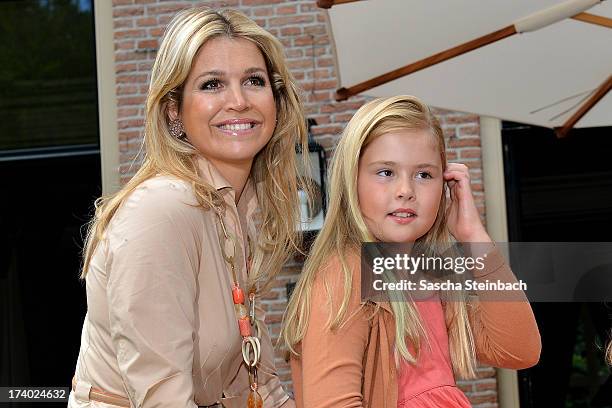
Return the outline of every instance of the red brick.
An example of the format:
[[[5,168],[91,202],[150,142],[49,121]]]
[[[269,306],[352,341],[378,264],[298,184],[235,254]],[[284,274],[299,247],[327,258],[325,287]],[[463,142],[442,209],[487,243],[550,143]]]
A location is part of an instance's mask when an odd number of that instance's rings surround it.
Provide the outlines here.
[[[125,5],[129,5],[133,4],[134,0],[113,0],[112,2],[113,6]]]
[[[294,38],[294,45],[297,46],[306,46],[311,45],[315,42],[315,37],[310,35],[303,35],[298,37]]]
[[[475,137],[471,138],[451,138],[448,142],[448,147],[479,147],[480,145],[480,138],[478,137]]]
[[[159,15],[158,18],[158,22],[160,25],[165,27],[171,21],[175,14],[176,13],[171,13],[173,14],[169,14]]]
[[[497,394],[493,392],[492,392],[484,394],[468,395],[468,398],[472,404],[492,403],[496,403],[497,401]]]
[[[269,24],[272,26],[282,26],[296,24],[305,24],[314,22],[314,17],[310,15],[296,15],[294,16],[287,16],[271,18],[269,20]]]
[[[460,137],[463,136],[478,136],[480,133],[480,126],[478,125],[473,125],[469,126],[464,126],[458,127],[458,134]]]
[[[120,140],[125,141],[126,145],[128,144],[129,139],[133,139],[140,138],[141,132],[139,131],[134,131],[122,130],[118,132],[118,133]]]
[[[481,150],[477,148],[473,149],[469,148],[467,149],[463,149],[459,150],[459,157],[463,159],[464,158],[470,158],[468,159],[476,158],[480,158],[481,156]]]
[[[454,127],[442,127],[444,137],[448,139],[452,138],[456,136],[456,128]]]
[[[122,75],[117,75],[116,79],[117,83],[137,84],[140,83],[146,82],[147,78],[147,75],[143,74],[130,74],[128,75],[124,74],[120,74]]]
[[[118,102],[118,106],[140,105],[142,105],[145,101],[145,96],[143,95],[141,96],[119,97],[117,98]]]
[[[158,24],[157,18],[153,17],[148,17],[144,18],[140,18],[136,20],[136,24],[140,27],[144,27],[153,26]]]
[[[138,92],[138,87],[134,85],[122,84],[117,86],[117,95],[127,95],[134,94]]]
[[[126,61],[137,60],[141,60],[143,59],[143,55],[141,53],[124,51],[120,51],[115,53],[115,58],[116,62]]]
[[[274,11],[272,8],[268,7],[264,7],[260,8],[256,8],[254,11],[254,15],[259,17],[270,16],[274,15]]]
[[[147,6],[148,15],[171,14],[173,15],[182,10],[189,7],[187,4],[179,3],[172,3],[170,4],[163,4],[152,6]]]
[[[317,58],[316,63],[317,67],[327,67],[334,66],[334,59],[332,58]]]
[[[165,28],[159,27],[155,27],[157,28],[152,28],[148,30],[149,36],[154,37],[161,37],[163,34],[165,30]]]
[[[317,90],[331,89],[335,90],[338,86],[338,82],[334,79],[332,80],[327,80],[323,81],[317,80],[319,81],[314,82],[314,89]]]
[[[115,31],[114,36],[115,39],[136,38],[141,38],[145,37],[146,33],[146,31],[142,29],[133,29],[129,30]]]
[[[119,108],[117,112],[118,117],[121,118],[132,117],[137,116],[139,112],[139,108],[134,107],[132,108]]]
[[[307,101],[310,102],[320,102],[333,100],[333,92],[327,91],[315,91],[314,93],[310,91],[307,95]]]
[[[121,119],[119,120],[118,121],[118,128],[121,129],[131,128],[138,127],[142,127],[144,123],[144,119]]]
[[[133,26],[133,22],[134,22],[132,18],[122,18],[120,19],[116,18],[113,20],[113,24],[114,30],[116,30],[124,28],[132,28]]]
[[[123,41],[119,41],[115,42],[115,50],[133,50],[135,47],[135,41],[133,40],[127,40]]]
[[[454,161],[457,159],[458,155],[456,151],[452,150],[453,151],[447,151],[446,155],[447,157],[447,161]]]
[[[298,60],[291,60],[287,61],[287,63],[290,69],[295,69],[312,68],[313,63],[311,59],[300,59]]]
[[[324,125],[322,126],[317,126],[312,128],[312,131],[313,135],[332,134],[337,135],[343,132],[343,127],[338,125]]]
[[[293,48],[294,49],[289,49],[285,51],[286,57],[289,58],[298,58],[303,56],[303,52],[301,49],[297,49]]]
[[[493,390],[493,391],[497,390],[497,384],[495,380],[489,380],[482,382],[478,382],[474,383],[476,391],[489,391]]]
[[[315,120],[318,125],[328,124],[331,123],[331,119],[330,115],[310,115],[309,118],[311,118]],[[337,121],[338,120],[334,121],[337,122]]]
[[[157,49],[158,47],[158,41],[156,40],[143,40],[138,42],[138,48],[141,49]]]
[[[293,5],[294,6],[286,6],[278,7],[276,8],[276,12],[279,16],[280,15],[297,14],[297,6]]]
[[[356,110],[360,108],[364,103],[364,101],[344,101],[340,102],[336,102],[324,104],[321,107],[321,112],[324,113],[340,112],[350,110]]]
[[[113,17],[119,17],[132,16],[143,15],[145,10],[141,7],[137,6],[132,7],[126,6],[128,7],[113,7]]]
[[[325,25],[319,24],[317,25],[316,25],[304,27],[304,33],[314,35],[322,35],[327,34],[327,29]]]
[[[137,70],[137,64],[133,63],[126,63],[122,64],[116,64],[115,68],[115,72],[117,73],[121,73],[135,71]]]
[[[280,29],[280,34],[283,36],[294,36],[298,35],[302,33],[302,28],[298,26],[290,26],[288,27],[284,27]]]
[[[486,378],[493,377],[497,374],[496,373],[495,369],[491,367],[479,367],[477,370],[477,374],[478,378]]]
[[[301,4],[300,7],[300,12],[302,13],[306,13],[314,11],[319,11],[318,7],[317,7],[315,2],[313,2],[311,3]]]
[[[270,5],[271,4],[284,2],[286,0],[242,0],[242,5],[245,6]]]
[[[472,182],[471,185],[472,192],[473,191],[481,192],[484,191],[484,188],[482,183],[476,183]]]
[[[471,382],[459,381],[457,383],[458,388],[463,392],[466,393],[472,392],[473,390],[473,385]]]
[[[348,122],[353,116],[352,112],[351,114],[340,114],[334,115],[334,121],[337,122]]]
[[[262,300],[272,300],[279,299],[280,294],[278,291],[274,290],[271,290],[261,296]]]
[[[279,323],[283,320],[282,319],[283,314],[281,313],[268,313],[265,318],[265,322],[266,324]]]
[[[329,54],[328,53],[328,51],[325,47],[321,47],[317,46],[315,47],[309,47],[305,49],[305,53],[307,56],[311,56],[316,55],[314,56],[318,57]]]
[[[138,63],[138,71],[145,72],[148,74],[151,70],[153,65],[153,62],[152,61],[148,61],[146,62],[142,62]]]
[[[329,69],[315,69],[317,70],[312,70],[308,71],[307,76],[309,78],[322,79],[326,79],[331,77]]]
[[[456,124],[475,123],[479,123],[479,117],[478,115],[466,114],[462,114],[460,115],[453,115],[443,116],[443,122],[447,124]]]

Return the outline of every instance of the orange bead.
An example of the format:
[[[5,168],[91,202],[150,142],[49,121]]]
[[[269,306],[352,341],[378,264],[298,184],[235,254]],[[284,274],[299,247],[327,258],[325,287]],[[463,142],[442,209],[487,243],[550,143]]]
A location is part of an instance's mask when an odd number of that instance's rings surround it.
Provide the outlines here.
[[[246,337],[251,336],[251,327],[250,322],[248,317],[244,318],[242,318],[238,319],[239,330],[241,335],[241,336]]]
[[[257,391],[252,390],[249,394],[247,401],[247,408],[262,408],[263,406],[263,402],[262,398]]]
[[[233,300],[234,304],[244,304],[245,298],[244,291],[238,286],[234,286],[232,290],[232,292]]]

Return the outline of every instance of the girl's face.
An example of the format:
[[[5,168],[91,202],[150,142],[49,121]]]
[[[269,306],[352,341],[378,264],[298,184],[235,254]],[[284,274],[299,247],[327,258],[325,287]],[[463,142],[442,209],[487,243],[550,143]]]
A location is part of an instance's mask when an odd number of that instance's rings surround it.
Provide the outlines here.
[[[435,222],[443,190],[443,170],[440,153],[430,132],[421,130],[410,130],[406,129],[384,134],[376,138],[362,151],[358,168],[358,196],[361,212],[370,231],[379,241],[400,243],[413,242],[427,233]]]
[[[276,106],[264,58],[256,45],[245,39],[232,39],[225,37],[217,37],[206,42],[197,53],[189,75],[184,86],[180,115],[190,143],[215,165],[250,165],[255,156],[269,141],[274,131],[276,123]]]

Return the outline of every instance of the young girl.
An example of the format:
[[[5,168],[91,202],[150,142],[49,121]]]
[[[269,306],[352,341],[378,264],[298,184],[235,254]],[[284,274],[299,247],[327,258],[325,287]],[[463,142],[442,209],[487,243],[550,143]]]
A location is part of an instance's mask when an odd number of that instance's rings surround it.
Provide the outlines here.
[[[477,361],[487,365],[516,369],[526,368],[537,363],[541,347],[538,329],[529,304],[523,293],[519,292],[520,301],[477,302],[477,295],[469,301],[442,302],[444,292],[424,302],[362,302],[360,294],[360,243],[371,241],[405,243],[442,244],[451,240],[449,233],[459,242],[488,243],[487,249],[471,256],[485,256],[484,269],[474,272],[474,280],[517,282],[515,277],[484,229],[471,193],[468,169],[464,164],[447,164],[442,129],[426,105],[410,95],[372,101],[361,108],[350,121],[336,150],[332,164],[329,213],[312,249],[285,315],[282,336],[291,353],[291,365],[297,406],[310,408],[339,407],[469,407],[470,403],[456,385],[455,378],[475,378]],[[445,183],[450,190],[450,201],[447,206]]]

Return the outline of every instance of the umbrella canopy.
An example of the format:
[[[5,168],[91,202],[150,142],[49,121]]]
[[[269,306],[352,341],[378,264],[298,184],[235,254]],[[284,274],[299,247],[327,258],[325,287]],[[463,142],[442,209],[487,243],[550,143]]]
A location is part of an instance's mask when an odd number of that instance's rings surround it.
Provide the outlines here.
[[[339,100],[358,93],[373,96],[387,96],[399,94],[414,94],[433,106],[552,128],[565,126],[587,127],[612,125],[612,93],[608,92],[612,84],[612,1],[574,0],[562,2],[551,0],[470,0],[461,2],[418,0],[380,0],[364,1],[336,0],[329,14],[336,50],[338,70],[342,87],[336,95]],[[335,1],[318,0],[320,7]]]

